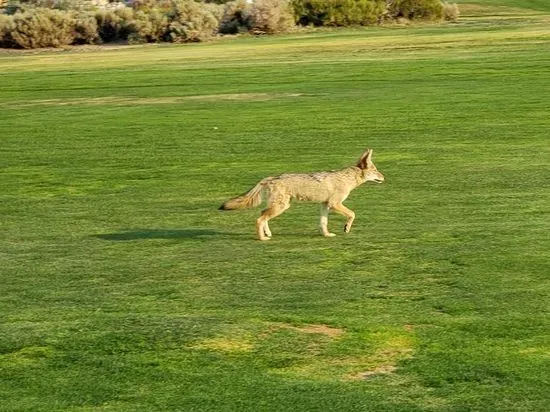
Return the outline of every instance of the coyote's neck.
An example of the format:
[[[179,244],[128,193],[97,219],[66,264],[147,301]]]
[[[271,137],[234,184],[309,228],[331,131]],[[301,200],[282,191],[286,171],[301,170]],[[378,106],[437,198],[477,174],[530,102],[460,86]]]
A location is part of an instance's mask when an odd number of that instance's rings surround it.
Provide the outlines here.
[[[354,179],[356,183],[355,187],[357,187],[364,183],[364,171],[358,167],[357,166],[353,166],[343,169],[342,172],[343,172],[347,175],[348,175]]]

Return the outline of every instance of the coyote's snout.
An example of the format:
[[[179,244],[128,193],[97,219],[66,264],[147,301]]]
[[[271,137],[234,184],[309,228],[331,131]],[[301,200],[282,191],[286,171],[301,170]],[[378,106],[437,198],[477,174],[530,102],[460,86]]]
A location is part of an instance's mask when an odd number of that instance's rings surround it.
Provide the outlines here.
[[[227,201],[221,206],[219,210],[229,210],[256,207],[262,202],[262,194],[267,193],[268,205],[256,222],[257,235],[260,240],[269,240],[272,235],[268,224],[269,220],[281,214],[290,207],[291,199],[321,203],[320,229],[323,236],[329,237],[336,236],[328,231],[328,212],[332,210],[346,217],[347,221],[344,227],[344,232],[349,233],[356,214],[342,204],[351,191],[363,183],[369,181],[380,183],[384,182],[384,176],[377,169],[372,161],[373,150],[367,150],[361,157],[356,165],[336,171],[311,173],[312,174],[284,174],[274,177],[268,177],[262,180],[250,190],[242,195]]]

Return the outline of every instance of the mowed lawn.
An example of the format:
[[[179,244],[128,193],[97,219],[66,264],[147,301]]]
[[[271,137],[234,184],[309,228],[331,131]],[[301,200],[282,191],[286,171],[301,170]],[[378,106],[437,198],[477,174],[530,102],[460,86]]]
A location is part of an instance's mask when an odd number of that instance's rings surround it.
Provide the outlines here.
[[[211,44],[89,48],[60,52],[0,53],[0,403],[1,411],[544,411],[550,402],[550,284],[550,19],[539,13],[528,18],[492,21],[467,18],[460,24],[307,32],[284,36],[222,40]],[[351,234],[343,235],[344,218],[331,214],[328,226],[339,235],[327,240],[318,234],[318,205],[298,203],[270,224],[275,237],[267,243],[255,240],[254,223],[260,209],[229,212],[216,210],[222,202],[247,190],[263,177],[284,173],[329,170],[352,165],[366,147],[374,148],[374,162],[387,178],[383,185],[366,184],[354,191],[345,203],[358,214]]]

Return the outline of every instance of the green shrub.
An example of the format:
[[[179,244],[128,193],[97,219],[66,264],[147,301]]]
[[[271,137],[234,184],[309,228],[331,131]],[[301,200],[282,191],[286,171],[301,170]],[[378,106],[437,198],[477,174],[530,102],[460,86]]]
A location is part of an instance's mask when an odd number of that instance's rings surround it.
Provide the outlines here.
[[[443,5],[440,0],[393,0],[388,8],[388,15],[395,19],[403,18],[411,20],[432,20],[441,19],[443,16]]]
[[[333,2],[329,19],[329,24],[335,26],[368,25],[379,23],[385,10],[385,3],[381,1],[361,0],[339,0]]]
[[[412,20],[420,19],[429,20],[442,19],[444,11],[444,7],[440,0],[290,0],[299,25],[331,26],[370,25],[380,23],[386,20],[393,20],[405,18]]]
[[[199,3],[192,0],[174,0],[172,3],[172,9],[168,17],[172,20],[168,26],[166,40],[179,43],[184,42],[195,42],[208,40],[214,36],[217,32],[219,27],[219,23],[214,14]]]
[[[251,4],[250,16],[252,20],[253,29],[269,34],[287,32],[295,25],[294,17],[289,4],[286,0],[256,0]]]
[[[304,25],[327,26],[371,25],[380,22],[383,18],[386,11],[386,0],[292,0],[292,6],[296,17],[299,24]]]
[[[75,39],[75,21],[72,13],[57,10],[41,8],[38,8],[21,13],[15,13],[14,18],[15,25],[11,33],[11,37],[17,47],[26,48],[57,47],[62,47],[72,44]]]

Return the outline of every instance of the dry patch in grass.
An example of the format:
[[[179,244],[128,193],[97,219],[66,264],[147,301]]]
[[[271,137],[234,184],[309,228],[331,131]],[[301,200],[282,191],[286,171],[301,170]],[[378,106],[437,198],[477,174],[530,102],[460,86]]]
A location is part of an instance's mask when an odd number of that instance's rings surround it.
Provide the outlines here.
[[[264,101],[277,99],[282,98],[295,97],[299,97],[303,95],[300,93],[240,93],[238,94],[223,94],[207,95],[187,96],[182,98],[182,100],[190,100],[213,101]]]
[[[222,337],[217,338],[207,339],[194,344],[190,347],[193,349],[201,349],[210,350],[218,352],[229,353],[244,353],[249,352],[254,348],[253,344],[245,339],[240,338]]]
[[[398,368],[394,365],[383,365],[373,369],[350,376],[349,378],[354,379],[369,379],[367,378],[377,375],[391,374]]]
[[[350,358],[349,364],[357,363],[357,365],[364,364],[366,368],[358,372],[355,371],[348,374],[343,378],[346,380],[358,380],[367,379],[374,376],[381,375],[387,375],[393,373],[397,370],[397,364],[404,360],[412,358],[414,353],[413,342],[410,336],[403,335],[390,338],[372,355],[367,357],[360,357],[354,360]]]
[[[257,329],[255,333],[234,330],[223,336],[202,340],[189,347],[190,349],[207,350],[227,354],[247,354],[254,352],[261,356],[265,353],[268,358],[272,356],[292,359],[291,364],[280,367],[269,368],[271,372],[282,376],[313,380],[333,381],[337,380],[350,381],[364,380],[383,375],[392,375],[397,369],[400,362],[413,357],[415,341],[411,325],[405,325],[403,329],[383,332],[378,332],[364,336],[364,343],[357,345],[362,339],[347,332],[343,329],[322,324],[293,325],[282,323],[268,323],[263,331]],[[337,356],[330,350],[335,345],[351,345],[346,356]],[[282,352],[272,353],[274,347],[281,348]]]
[[[310,334],[318,334],[334,338],[344,335],[345,331],[343,329],[339,328],[332,327],[324,324],[309,324],[301,326],[295,326],[290,324],[284,323],[273,323],[269,328],[269,333],[278,330],[283,329],[295,331]]]
[[[53,106],[86,105],[92,106],[103,105],[116,105],[120,106],[135,105],[175,104],[190,101],[206,101],[210,102],[229,101],[267,101],[286,98],[295,98],[303,95],[300,93],[236,93],[234,94],[220,94],[204,95],[182,96],[172,96],[153,98],[126,97],[112,96],[92,98],[44,99],[46,100],[32,100],[15,103],[9,103],[10,107],[16,106],[20,107],[37,106]]]
[[[317,347],[315,352],[311,352],[300,361],[289,367],[273,369],[272,372],[285,376],[292,376],[306,379],[328,381],[340,380],[347,381],[363,380],[380,375],[390,375],[398,369],[398,365],[401,361],[412,358],[414,353],[414,339],[412,334],[401,334],[395,335],[381,334],[364,338],[369,342],[364,349],[355,349],[355,354],[342,357],[335,357],[328,349],[332,342],[325,342]]]
[[[268,338],[278,331],[283,330],[287,330],[307,334],[313,334],[320,335],[324,338],[334,339],[346,333],[341,329],[322,324],[310,324],[302,326],[295,326],[284,323],[270,323],[266,330],[260,333],[254,338],[251,334],[234,331],[227,334],[231,336],[223,336],[202,340],[189,347],[192,349],[198,349],[209,350],[226,353],[242,353],[249,352],[255,349],[256,344]],[[316,342],[320,339],[313,338],[314,341],[311,348],[316,348],[322,342]]]

